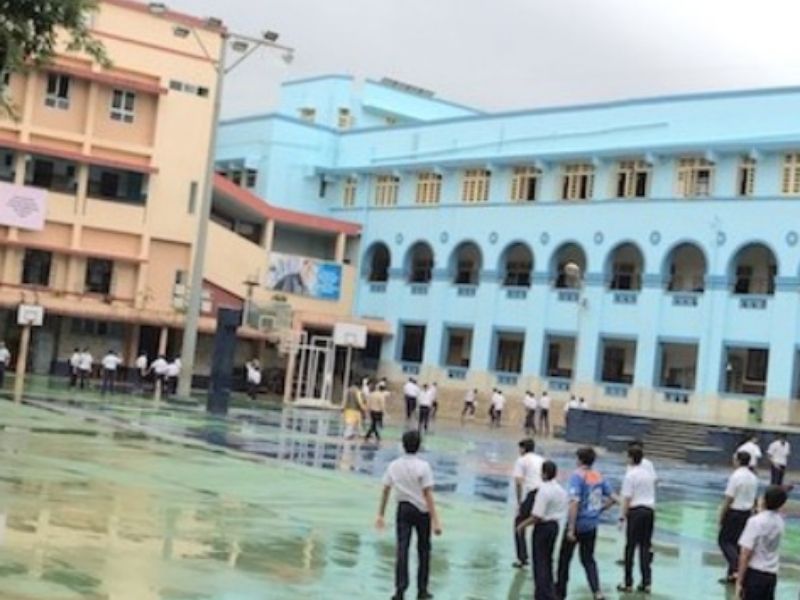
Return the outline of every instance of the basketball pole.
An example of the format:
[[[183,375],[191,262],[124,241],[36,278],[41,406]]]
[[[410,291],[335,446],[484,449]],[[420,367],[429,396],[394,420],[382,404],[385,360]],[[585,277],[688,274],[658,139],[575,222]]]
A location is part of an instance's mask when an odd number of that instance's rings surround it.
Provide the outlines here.
[[[15,404],[20,404],[22,400],[25,375],[31,335],[31,324],[29,320],[23,327],[22,331],[16,365],[13,397]]]
[[[352,353],[352,345],[348,345],[347,347],[345,368],[343,384],[342,403],[343,407],[345,405],[347,397],[347,392],[350,386],[351,373]]]

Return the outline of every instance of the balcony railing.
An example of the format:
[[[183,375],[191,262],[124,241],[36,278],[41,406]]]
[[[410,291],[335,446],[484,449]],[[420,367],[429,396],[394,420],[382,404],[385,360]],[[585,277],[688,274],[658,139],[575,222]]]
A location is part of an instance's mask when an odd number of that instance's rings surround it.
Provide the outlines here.
[[[518,382],[519,378],[519,374],[505,373],[499,373],[496,375],[497,383],[498,385],[509,386],[516,386]]]
[[[402,363],[402,369],[403,373],[409,375],[419,375],[420,371],[420,365],[416,363]]]
[[[477,286],[473,285],[457,285],[457,295],[460,297],[475,297],[477,292]]]
[[[752,296],[745,296],[739,298],[739,304],[740,308],[748,310],[766,310],[768,302],[766,297]]]
[[[430,286],[426,283],[427,284],[411,284],[411,294],[418,296],[424,296],[428,295]]]
[[[464,368],[456,367],[448,367],[447,372],[448,378],[454,380],[465,380],[467,376],[468,369]]]
[[[615,291],[613,294],[613,300],[615,304],[632,305],[637,304],[638,298],[638,291]]]
[[[372,283],[368,286],[371,293],[382,294],[386,293],[387,285],[384,281],[383,283]]]
[[[624,384],[606,383],[604,386],[604,393],[608,396],[625,398],[628,396],[629,386]]]
[[[579,301],[580,295],[579,291],[572,289],[559,289],[557,297],[559,302],[563,302],[576,303]]]
[[[689,404],[690,392],[685,390],[662,390],[664,401],[669,403],[678,404]]]
[[[698,306],[699,300],[699,295],[696,293],[673,293],[672,296],[672,302],[673,306],[690,307],[694,307]]]
[[[525,288],[512,287],[506,289],[506,298],[513,300],[525,300],[527,297],[528,290]]]

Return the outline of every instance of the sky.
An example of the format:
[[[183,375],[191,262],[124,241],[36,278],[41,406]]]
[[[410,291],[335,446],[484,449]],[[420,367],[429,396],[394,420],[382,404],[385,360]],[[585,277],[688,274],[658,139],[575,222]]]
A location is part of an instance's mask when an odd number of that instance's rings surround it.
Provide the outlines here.
[[[800,85],[800,38],[795,31],[800,19],[800,2],[793,0],[523,0],[167,0],[171,8],[201,16],[221,17],[232,31],[255,36],[267,29],[281,33],[279,42],[296,48],[296,58],[288,67],[277,52],[260,51],[227,76],[223,113],[227,117],[266,112],[275,107],[281,81],[323,74],[351,74],[361,79],[387,76],[435,91],[438,97],[492,111],[507,110],[702,91]]]

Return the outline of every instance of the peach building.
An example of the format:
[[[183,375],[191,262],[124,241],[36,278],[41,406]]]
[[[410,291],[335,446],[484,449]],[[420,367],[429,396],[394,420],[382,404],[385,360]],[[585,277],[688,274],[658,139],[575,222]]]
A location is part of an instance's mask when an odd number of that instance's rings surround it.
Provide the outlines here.
[[[13,350],[16,345],[15,307],[23,301],[45,306],[46,324],[33,332],[31,368],[38,373],[51,372],[66,360],[74,347],[88,347],[97,359],[110,348],[120,351],[129,365],[138,353],[178,355],[184,316],[185,299],[201,202],[217,74],[210,56],[218,56],[224,30],[221,23],[167,11],[156,15],[147,5],[127,0],[103,0],[91,24],[93,34],[104,44],[112,64],[105,68],[80,55],[59,52],[53,63],[32,72],[5,74],[5,88],[17,114],[0,116],[0,182],[46,189],[46,222],[42,231],[0,226],[0,331]],[[210,229],[197,371],[206,371],[217,307],[256,307],[240,334],[254,344],[239,344],[242,357],[264,351],[270,307],[281,301],[290,308],[294,323],[328,323],[349,314],[355,274],[346,261],[355,250],[360,230],[358,225],[274,208],[220,177]],[[265,286],[276,245],[282,255],[303,255],[306,235],[330,249],[315,257],[340,273],[335,298],[316,299],[292,293],[278,294]]]

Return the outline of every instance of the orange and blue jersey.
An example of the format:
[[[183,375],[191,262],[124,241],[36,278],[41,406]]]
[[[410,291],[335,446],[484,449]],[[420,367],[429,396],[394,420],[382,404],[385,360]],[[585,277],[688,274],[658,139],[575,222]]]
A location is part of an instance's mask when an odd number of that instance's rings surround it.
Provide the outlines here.
[[[578,510],[576,522],[576,531],[580,533],[587,532],[597,528],[606,499],[612,496],[613,492],[610,484],[603,478],[602,474],[594,470],[581,468],[575,471],[571,476],[568,482],[568,492],[570,499],[578,502]]]

